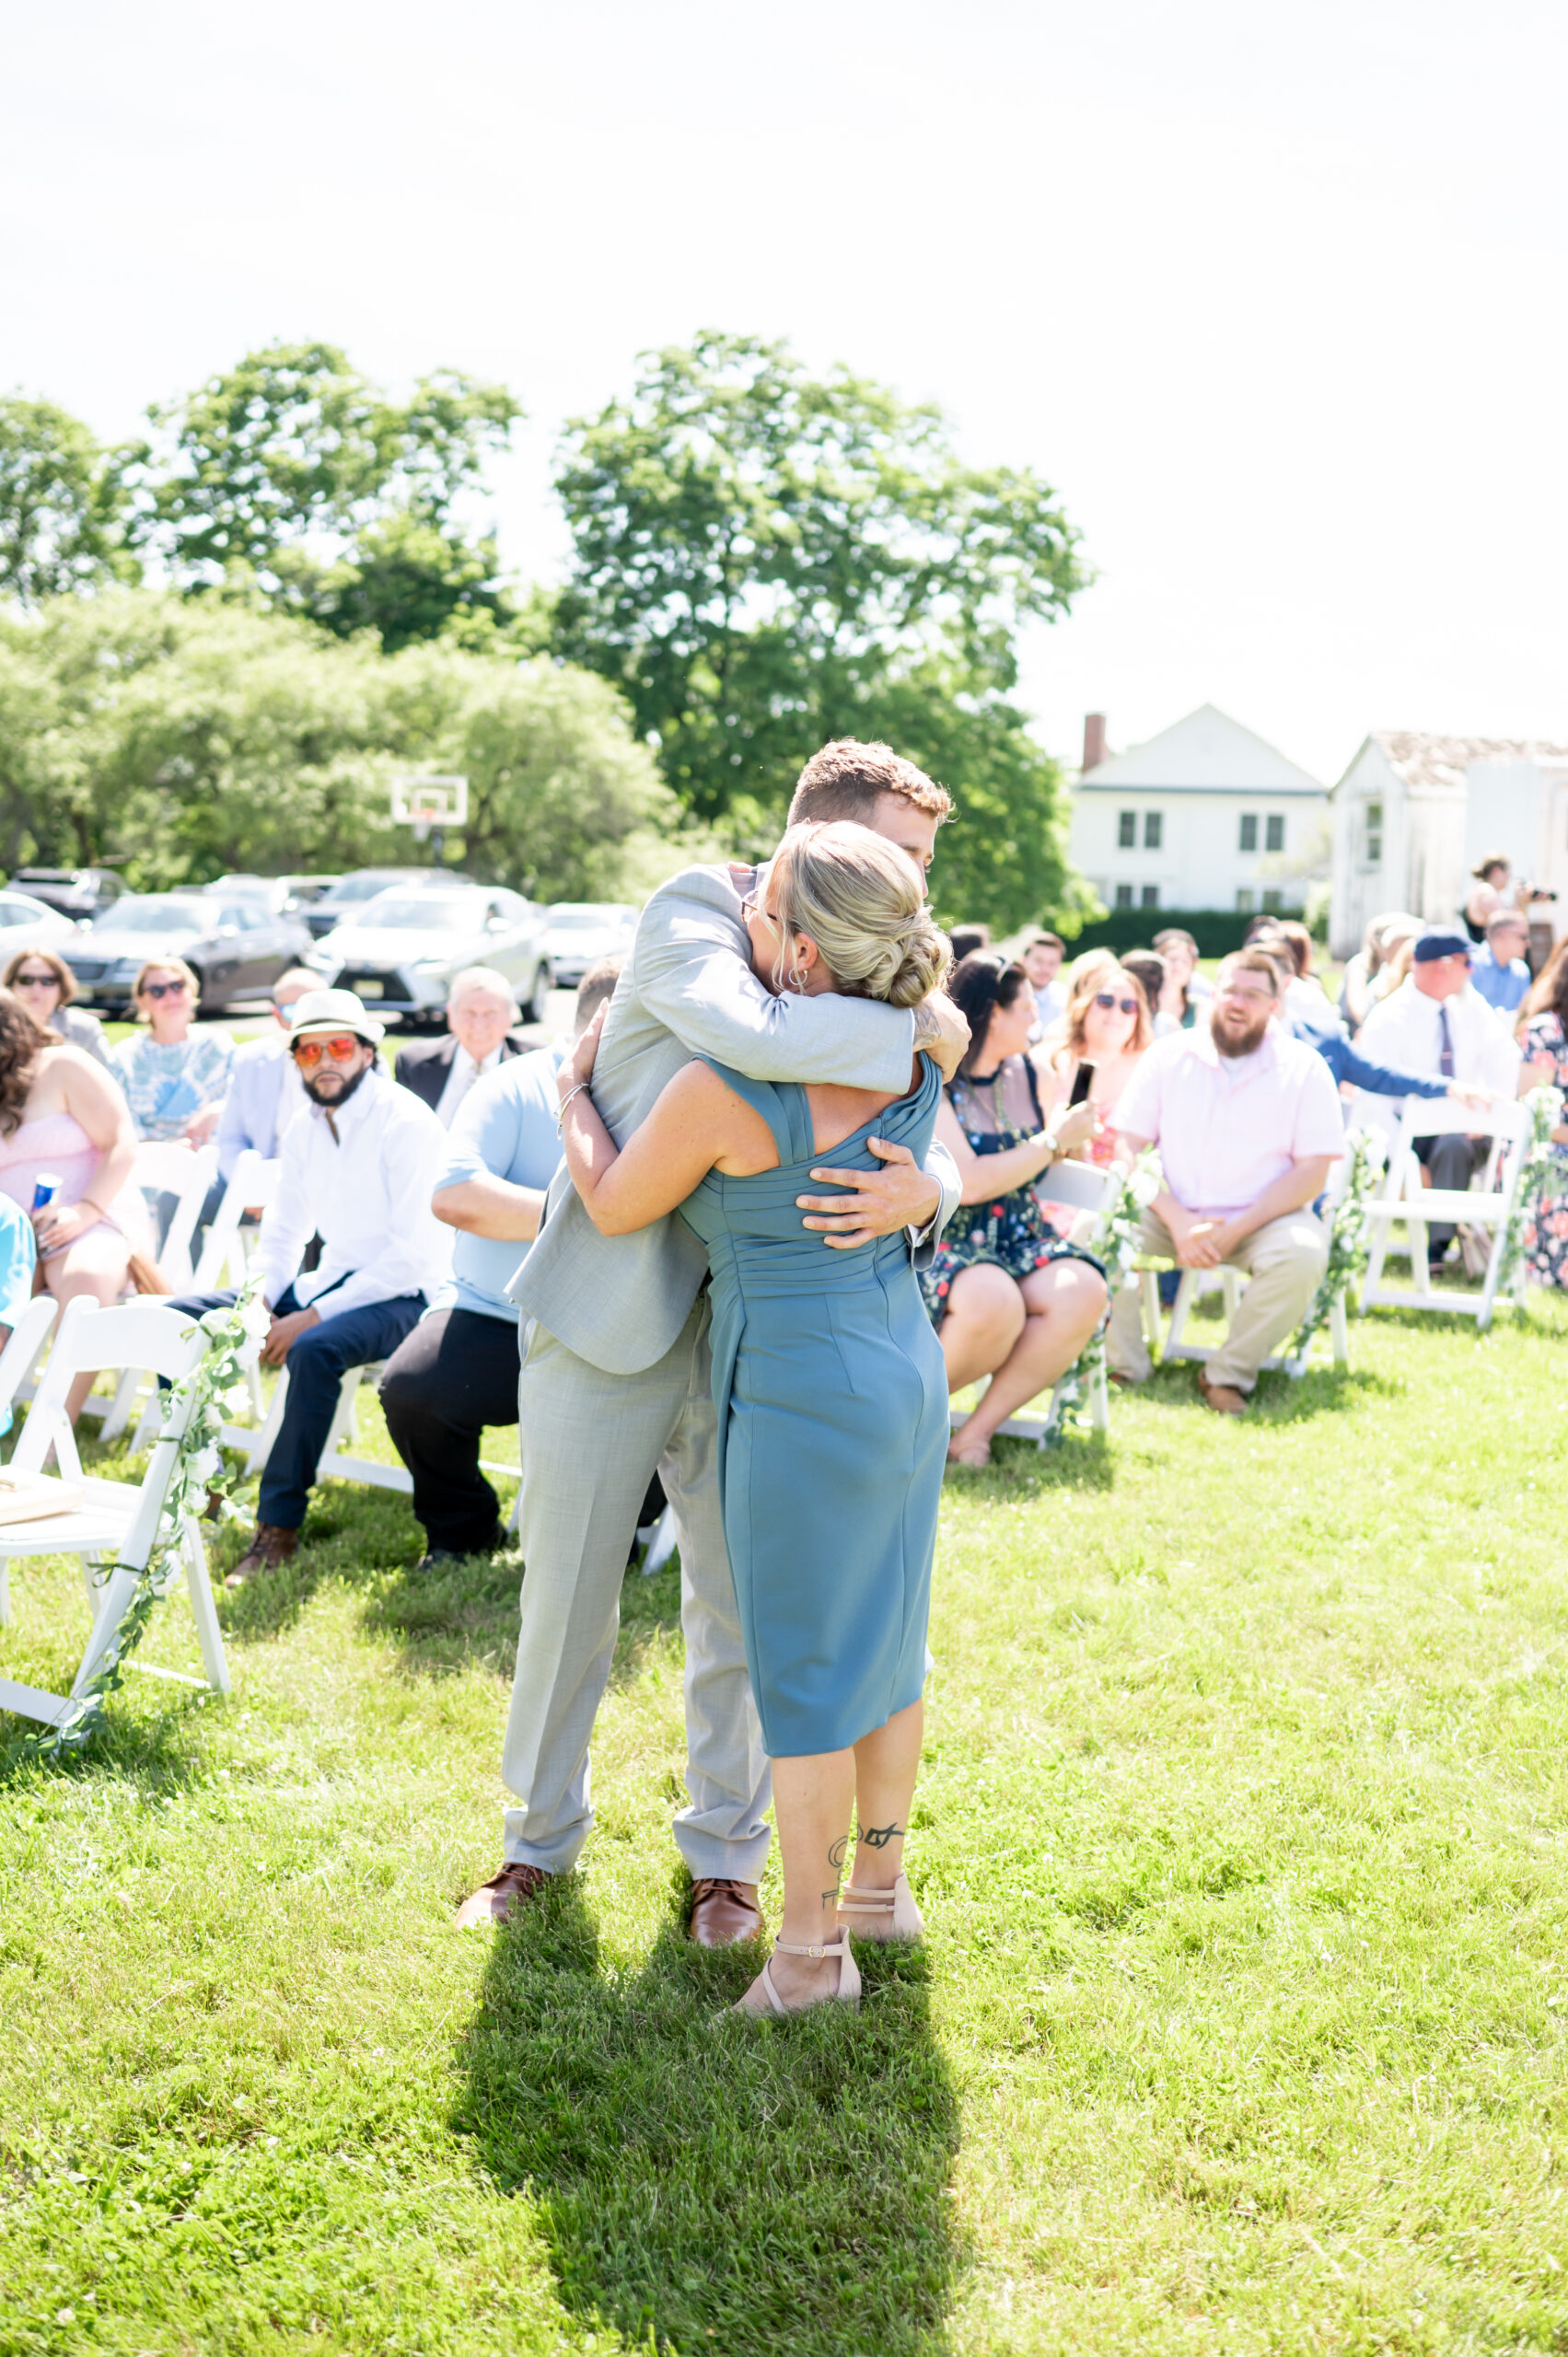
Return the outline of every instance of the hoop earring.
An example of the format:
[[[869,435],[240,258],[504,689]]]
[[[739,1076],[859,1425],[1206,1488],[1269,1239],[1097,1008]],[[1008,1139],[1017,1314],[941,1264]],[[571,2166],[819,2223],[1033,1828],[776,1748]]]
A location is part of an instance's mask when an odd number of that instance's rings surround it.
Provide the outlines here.
[[[797,965],[789,970],[786,979],[788,986],[797,994],[805,994],[807,981],[806,970]]]

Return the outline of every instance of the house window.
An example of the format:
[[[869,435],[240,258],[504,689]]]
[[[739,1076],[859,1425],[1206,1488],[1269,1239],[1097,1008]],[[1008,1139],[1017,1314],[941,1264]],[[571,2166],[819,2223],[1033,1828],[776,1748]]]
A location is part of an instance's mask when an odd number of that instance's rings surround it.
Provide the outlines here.
[[[1236,894],[1236,909],[1237,913],[1249,914],[1254,911],[1254,892],[1249,888],[1238,888]]]
[[[1137,815],[1135,811],[1121,811],[1118,818],[1118,849],[1129,850],[1136,847]]]
[[[1268,853],[1279,853],[1284,851],[1285,821],[1283,815],[1272,815],[1267,818],[1265,831],[1265,847]]]
[[[1258,847],[1258,819],[1254,813],[1240,816],[1238,845],[1239,851],[1244,853],[1255,853]]]
[[[1141,906],[1145,909],[1157,909],[1159,905],[1159,888],[1157,885],[1145,885],[1141,888],[1140,901]]]
[[[1365,866],[1374,867],[1380,865],[1382,855],[1382,843],[1384,815],[1384,807],[1381,801],[1367,803],[1365,812],[1365,843],[1364,859]]]
[[[1131,884],[1120,883],[1115,888],[1115,906],[1119,909],[1131,909],[1133,905],[1133,889]]]
[[[1263,889],[1261,908],[1266,911],[1281,911],[1283,906],[1283,895],[1279,889]]]
[[[1163,848],[1163,814],[1156,811],[1145,813],[1144,830],[1144,847],[1147,850],[1157,851]]]

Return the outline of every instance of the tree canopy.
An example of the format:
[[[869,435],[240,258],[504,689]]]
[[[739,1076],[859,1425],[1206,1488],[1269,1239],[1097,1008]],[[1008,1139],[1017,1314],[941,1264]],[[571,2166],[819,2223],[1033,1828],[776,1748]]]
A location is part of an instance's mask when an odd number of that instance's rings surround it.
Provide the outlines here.
[[[116,466],[84,424],[52,403],[17,397],[0,399],[0,588],[28,607],[49,596],[86,587],[111,575],[134,571],[123,545],[124,494]]]
[[[1016,636],[1026,622],[1062,615],[1085,579],[1076,536],[1050,486],[1028,470],[970,469],[956,458],[943,415],[841,369],[813,379],[783,344],[705,332],[691,346],[651,354],[631,397],[570,426],[557,485],[575,540],[575,564],[555,612],[557,647],[620,685],[683,807],[704,820],[731,820],[739,835],[777,822],[802,761],[834,735],[883,736],[945,779],[964,810],[1005,817],[988,857],[971,826],[966,857],[955,829],[939,867],[965,887],[961,913],[1016,922],[1059,900],[1066,879],[1055,812],[1058,775],[1006,699],[1016,679]]]

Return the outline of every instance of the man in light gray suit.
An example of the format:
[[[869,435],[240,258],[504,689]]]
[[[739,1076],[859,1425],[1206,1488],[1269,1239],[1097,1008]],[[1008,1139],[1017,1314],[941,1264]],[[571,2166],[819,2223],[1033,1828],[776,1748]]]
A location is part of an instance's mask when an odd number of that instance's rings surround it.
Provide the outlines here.
[[[681,1562],[689,1805],[675,1817],[674,1837],[692,1876],[691,1936],[707,1946],[754,1937],[763,1928],[756,1891],[769,1846],[770,1777],[750,1688],[719,1511],[703,1247],[676,1213],[634,1235],[606,1238],[593,1226],[563,1167],[550,1187],[543,1225],[511,1288],[522,1309],[520,1534],[525,1562],[519,1643],[502,1771],[517,1804],[505,1811],[505,1865],[459,1909],[459,1924],[505,1918],[575,1864],[592,1825],[587,1744],[616,1644],[620,1587],[641,1501],[656,1467],[675,1515]],[[687,869],[650,899],[606,1020],[592,1082],[596,1108],[622,1143],[692,1053],[708,1053],[759,1079],[831,1083],[902,1093],[917,1044],[952,1072],[969,1041],[962,1017],[942,998],[912,1012],[846,995],[771,995],[752,975],[741,902],[765,880],[762,871],[735,866]],[[829,745],[802,772],[789,819],[854,819],[899,844],[924,871],[951,802],[945,791],[883,745]],[[880,1173],[813,1173],[848,1190],[798,1200],[827,1248],[848,1248],[904,1228],[923,1257],[959,1199],[957,1169],[936,1144],[923,1169],[891,1145]]]

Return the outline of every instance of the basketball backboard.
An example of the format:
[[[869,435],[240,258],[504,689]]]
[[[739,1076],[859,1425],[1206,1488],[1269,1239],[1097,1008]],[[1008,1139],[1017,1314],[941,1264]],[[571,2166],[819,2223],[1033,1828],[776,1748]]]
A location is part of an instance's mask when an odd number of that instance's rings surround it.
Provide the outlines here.
[[[417,841],[423,842],[433,830],[444,831],[447,827],[459,828],[466,823],[469,808],[469,781],[465,775],[433,773],[405,773],[392,778],[390,789],[390,815],[395,822],[411,824]]]

